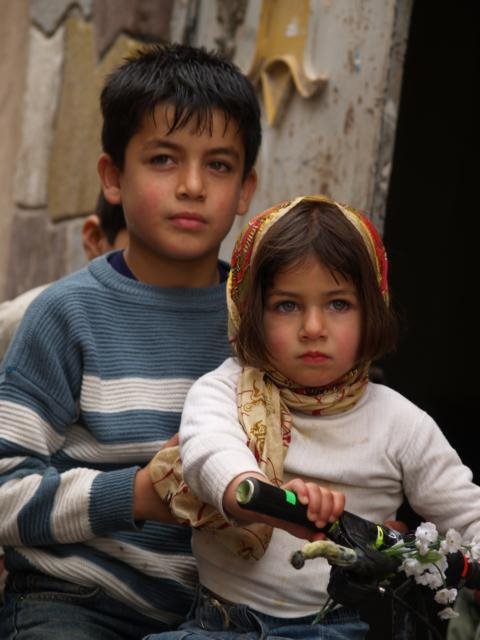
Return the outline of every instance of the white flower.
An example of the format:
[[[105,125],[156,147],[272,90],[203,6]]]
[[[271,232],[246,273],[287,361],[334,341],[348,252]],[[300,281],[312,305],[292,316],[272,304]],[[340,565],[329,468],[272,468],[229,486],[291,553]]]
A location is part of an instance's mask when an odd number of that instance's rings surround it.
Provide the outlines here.
[[[472,545],[470,548],[470,553],[473,560],[480,560],[480,543],[479,543]]]
[[[438,538],[438,532],[435,525],[432,523],[426,522],[418,526],[415,532],[415,544],[417,548],[420,555],[426,555],[429,549],[430,545],[436,542]]]
[[[472,540],[469,546],[470,555],[473,560],[479,560],[480,558],[480,536],[476,535]]]
[[[446,620],[457,617],[460,615],[451,607],[447,607],[443,609],[437,613],[442,620]]]
[[[447,556],[441,556],[439,559],[434,562],[435,565],[444,575],[448,568],[448,561],[446,557]]]
[[[420,524],[417,528],[415,532],[415,536],[417,540],[424,540],[433,543],[437,541],[438,537],[438,532],[436,527],[433,523],[425,522]]]
[[[416,546],[419,553],[419,554],[423,556],[427,554],[429,549],[429,542],[424,540],[417,539],[415,543]]]
[[[399,570],[404,572],[407,577],[420,575],[423,571],[423,567],[421,563],[417,559],[413,558],[407,558],[402,564],[399,568]]]
[[[462,539],[460,534],[454,529],[449,529],[446,534],[440,545],[440,549],[444,554],[451,553],[455,553],[459,551],[462,543]]]
[[[457,595],[457,589],[451,588],[452,589],[445,588],[441,589],[435,594],[434,599],[438,604],[445,605],[455,602]]]
[[[415,577],[415,581],[419,584],[435,589],[443,586],[444,582],[444,575],[433,563],[431,564],[424,565],[425,569],[423,573]]]

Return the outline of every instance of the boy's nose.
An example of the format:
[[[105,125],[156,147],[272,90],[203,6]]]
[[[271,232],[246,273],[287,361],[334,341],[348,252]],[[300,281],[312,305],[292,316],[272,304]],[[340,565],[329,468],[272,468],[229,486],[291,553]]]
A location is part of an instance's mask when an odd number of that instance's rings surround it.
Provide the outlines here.
[[[202,172],[200,168],[196,166],[186,166],[180,173],[179,181],[177,189],[177,193],[179,197],[197,199],[205,197],[205,186]]]
[[[300,332],[301,337],[305,339],[317,339],[326,335],[326,330],[325,319],[322,312],[316,308],[311,310],[306,310],[302,317],[302,322]]]

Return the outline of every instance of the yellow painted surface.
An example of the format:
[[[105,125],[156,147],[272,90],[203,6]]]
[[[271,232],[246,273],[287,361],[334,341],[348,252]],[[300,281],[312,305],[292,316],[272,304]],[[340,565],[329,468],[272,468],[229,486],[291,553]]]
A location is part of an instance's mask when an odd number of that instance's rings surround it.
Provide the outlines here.
[[[48,209],[52,220],[80,215],[93,211],[99,190],[99,182],[96,166],[101,149],[100,139],[101,131],[101,115],[99,105],[99,97],[106,75],[122,62],[123,58],[135,52],[143,44],[121,34],[101,61],[97,61],[92,28],[92,24],[74,16],[70,16],[65,23],[65,56],[61,92],[50,161],[48,183]]]
[[[267,120],[270,125],[278,122],[282,108],[293,86],[304,99],[310,97],[325,85],[327,79],[323,76],[314,78],[308,76],[304,69],[304,54],[308,32],[308,26],[310,15],[310,0],[263,0],[259,23],[256,49],[253,62],[248,75],[255,81],[260,81]]]

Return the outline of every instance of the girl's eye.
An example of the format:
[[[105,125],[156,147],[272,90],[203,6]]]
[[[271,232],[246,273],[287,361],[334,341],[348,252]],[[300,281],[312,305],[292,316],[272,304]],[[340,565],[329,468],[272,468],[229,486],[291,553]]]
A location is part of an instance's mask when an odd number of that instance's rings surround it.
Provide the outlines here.
[[[344,311],[350,308],[351,304],[347,301],[346,300],[336,299],[338,300],[334,300],[329,303],[331,308],[335,311]]]
[[[295,302],[291,301],[281,301],[275,305],[275,310],[276,310],[282,313],[290,313],[296,310],[297,309],[297,305]]]

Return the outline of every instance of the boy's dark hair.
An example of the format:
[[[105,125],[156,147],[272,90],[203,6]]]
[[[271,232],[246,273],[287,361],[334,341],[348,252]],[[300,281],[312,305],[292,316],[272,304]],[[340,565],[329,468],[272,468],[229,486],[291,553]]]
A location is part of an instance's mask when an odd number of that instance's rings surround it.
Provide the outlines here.
[[[267,231],[256,252],[251,267],[245,306],[242,310],[239,330],[235,346],[241,363],[263,368],[268,365],[269,355],[265,343],[263,316],[266,292],[273,285],[275,273],[303,263],[309,256],[316,256],[333,275],[340,274],[355,286],[360,305],[362,322],[361,337],[358,354],[358,363],[376,359],[394,348],[397,335],[397,324],[395,316],[383,298],[372,261],[361,235],[340,210],[334,204],[314,202],[301,202],[286,214]]]
[[[110,244],[113,245],[119,232],[126,228],[126,222],[122,205],[118,204],[110,204],[105,198],[101,190],[97,200],[95,213],[98,215],[101,228]]]
[[[144,115],[148,113],[153,117],[155,108],[160,103],[172,105],[176,111],[169,133],[186,125],[194,117],[198,131],[211,130],[214,109],[219,109],[225,116],[225,127],[231,119],[237,126],[245,147],[244,178],[255,164],[261,140],[260,109],[257,97],[250,81],[235,65],[214,52],[179,44],[155,46],[138,52],[109,76],[101,94],[101,106],[103,117],[102,142],[103,150],[108,153],[117,167],[123,169],[125,150],[129,141],[137,130]]]

